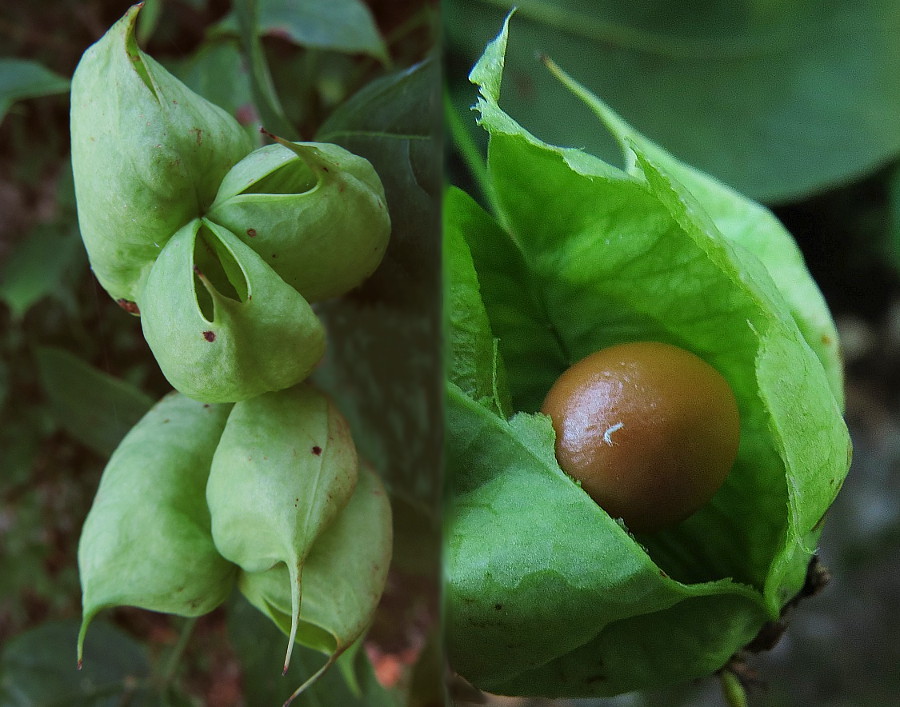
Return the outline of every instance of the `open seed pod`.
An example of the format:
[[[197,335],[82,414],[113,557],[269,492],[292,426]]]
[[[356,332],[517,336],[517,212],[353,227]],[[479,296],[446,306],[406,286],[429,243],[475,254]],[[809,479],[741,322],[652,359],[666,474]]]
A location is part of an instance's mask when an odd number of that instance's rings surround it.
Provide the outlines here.
[[[280,141],[250,153],[226,175],[208,215],[211,220],[228,228],[259,254],[289,284],[311,302],[341,295],[360,284],[372,274],[382,260],[390,235],[390,222],[381,181],[369,162],[336,145],[323,143],[295,143]]]
[[[289,389],[256,397],[236,404],[229,417],[213,460],[206,493],[212,520],[212,532],[216,547],[223,556],[249,573],[263,572],[281,564],[286,565],[285,588],[290,597],[291,630],[285,665],[286,670],[299,625],[304,570],[309,555],[318,539],[332,524],[349,502],[357,483],[358,463],[355,447],[346,422],[329,398],[306,383]]]
[[[303,594],[296,637],[296,642],[327,654],[327,662],[301,688],[308,686],[344,652],[368,627],[383,592],[390,562],[392,542],[391,509],[384,489],[378,477],[368,465],[361,464],[358,484],[350,500],[334,521],[316,540],[303,567]],[[251,603],[270,618],[285,634],[290,635],[293,621],[291,587],[288,569],[283,563],[266,571],[253,573],[240,572],[238,586]]]
[[[153,265],[138,299],[143,333],[165,376],[176,389],[193,398],[207,402],[232,402],[293,385],[306,378],[321,358],[325,347],[325,329],[305,299],[293,288],[286,284],[257,254],[226,229],[207,220],[194,219],[176,233],[166,245]]]
[[[229,596],[238,568],[221,557],[212,540],[205,489],[213,456],[231,406],[205,405],[173,392],[155,405],[124,438],[107,465],[79,541],[78,560],[83,594],[83,621],[78,643],[79,663],[83,642],[90,621],[101,609],[117,606],[131,606],[185,616],[199,616],[212,610]]]
[[[842,417],[841,371],[833,322],[789,235],[768,211],[681,163],[636,133],[600,102],[563,76],[623,143],[628,169],[621,170],[581,151],[549,146],[525,130],[499,107],[507,27],[471,72],[480,89],[480,124],[489,132],[488,175],[498,213],[496,220],[458,189],[449,191],[444,206],[448,302],[447,471],[452,485],[445,526],[446,622],[451,667],[480,688],[504,694],[583,697],[615,694],[693,679],[718,670],[800,591],[826,512],[838,492],[849,465],[850,443]],[[701,359],[726,381],[737,403],[739,422],[738,456],[717,493],[686,519],[640,534],[602,508],[558,463],[552,419],[538,411],[555,381],[573,364],[613,345],[643,341],[675,346]],[[613,424],[598,438],[613,446],[622,427]]]
[[[134,33],[140,5],[135,5],[95,44],[86,51],[73,76],[71,92],[71,129],[72,161],[80,229],[96,277],[113,298],[135,302],[143,276],[169,238],[190,220],[201,215],[211,204],[221,181],[230,168],[253,149],[251,140],[235,119],[185,86],[137,46]]]

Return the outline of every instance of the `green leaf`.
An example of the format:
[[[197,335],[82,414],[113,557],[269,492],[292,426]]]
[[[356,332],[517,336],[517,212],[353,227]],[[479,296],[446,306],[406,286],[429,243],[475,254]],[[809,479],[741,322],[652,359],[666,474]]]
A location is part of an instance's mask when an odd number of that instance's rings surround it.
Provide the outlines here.
[[[462,192],[451,188],[444,200],[443,263],[447,274],[444,278],[445,287],[444,304],[448,333],[447,378],[461,387],[469,397],[482,402],[490,409],[504,417],[509,414],[508,389],[501,383],[503,366],[480,293],[480,286],[471,255],[464,237],[465,226],[452,218],[465,209],[469,202]]]
[[[548,417],[521,414],[507,424],[448,385],[447,432],[448,468],[453,470],[453,500],[446,519],[445,556],[447,623],[450,661],[456,670],[480,687],[505,694],[565,695],[612,694],[683,679],[688,668],[702,675],[720,667],[737,647],[750,640],[767,617],[758,592],[725,579],[716,582],[683,585],[668,577],[634,541],[560,470],[553,456],[553,432]],[[566,657],[545,667],[549,658]]]
[[[209,40],[203,43],[195,53],[172,67],[173,73],[191,89],[235,117],[252,105],[252,95],[248,70],[242,57],[238,43],[234,40],[225,38]]]
[[[61,426],[76,439],[103,456],[111,454],[128,431],[147,411],[154,404],[151,398],[132,386],[98,370],[73,354],[59,348],[41,347],[35,351],[42,388],[50,401],[51,410]]]
[[[132,606],[184,616],[198,616],[212,611],[229,596],[238,569],[221,557],[213,543],[205,492],[213,457],[231,407],[205,405],[173,392],[157,403],[132,429],[109,459],[79,541],[78,562],[82,588],[83,621],[78,643],[81,660],[81,645],[90,623],[99,611],[113,606]]]
[[[689,163],[758,200],[777,201],[792,199],[851,180],[891,159],[900,149],[900,86],[892,79],[900,70],[900,6],[890,0],[824,4],[811,0],[776,4],[770,15],[754,12],[750,3],[714,3],[706,0],[678,3],[656,0],[643,4],[566,0],[524,0],[518,4],[517,31],[510,46],[505,97],[510,113],[521,117],[523,125],[552,144],[581,147],[614,163],[619,158],[614,143],[598,131],[588,111],[579,111],[565,91],[540,69],[535,54],[549,54],[643,133]],[[499,0],[449,0],[444,11],[450,60],[470,66],[500,23],[510,4]],[[453,87],[458,107],[463,110],[472,104],[472,94],[459,76]]]
[[[337,300],[322,303],[319,310],[333,343],[316,377],[334,396],[349,421],[362,456],[372,462],[393,493],[402,493],[432,514],[440,513],[441,485],[433,463],[441,455],[441,404],[440,209],[441,176],[437,124],[439,115],[438,64],[432,59],[403,71],[373,82],[335,111],[316,136],[316,141],[336,143],[371,162],[383,183],[392,226],[391,238],[382,265],[359,289]]]
[[[287,40],[302,46],[339,52],[368,54],[387,64],[388,58],[387,51],[369,7],[360,0],[335,0],[325,3],[314,0],[256,0],[257,10],[257,32],[262,35],[269,35]],[[228,16],[217,26],[218,31],[232,32],[237,24],[234,17]]]
[[[822,295],[806,268],[802,254],[791,236],[771,211],[704,173],[678,160],[628,125],[600,99],[592,94],[548,60],[549,67],[574,94],[587,104],[621,144],[632,174],[644,176],[631,145],[664,170],[695,219],[703,220],[709,217],[723,236],[749,250],[762,262],[789,305],[793,317],[808,344],[816,353],[828,376],[832,391],[843,409],[843,372],[835,325]]]
[[[83,258],[78,235],[74,228],[63,229],[48,227],[39,227],[23,240],[9,256],[0,270],[0,299],[8,305],[14,318],[20,319],[35,304],[47,296],[57,292],[63,279]]]
[[[463,247],[453,243],[458,234],[464,237],[484,301],[474,293],[469,294],[470,302],[460,302],[457,309],[472,314],[480,307],[485,309],[490,320],[490,326],[498,337],[498,348],[514,389],[513,409],[531,411],[538,410],[545,395],[567,362],[538,294],[530,287],[530,276],[521,253],[507,233],[467,195],[457,190],[450,190],[444,204],[445,239],[454,249]],[[461,287],[474,276],[465,272],[468,268],[463,256],[448,254],[449,272],[447,281],[452,291]],[[452,357],[451,379],[473,397],[459,379],[459,370],[474,359],[463,350]],[[451,310],[451,336],[455,349],[463,320]],[[508,390],[497,393],[501,401],[510,395]],[[490,354],[483,350],[478,356],[482,359]]]
[[[212,202],[223,175],[252,149],[251,139],[232,116],[193,92],[137,47],[133,29],[141,5],[135,5],[95,44],[86,51],[73,76],[71,121],[72,159],[79,223],[94,273],[113,298],[137,301],[144,278],[166,242],[177,230],[204,212]]]
[[[64,93],[69,90],[69,81],[39,64],[28,60],[9,57],[0,58],[0,121],[1,123],[11,105],[20,100],[49,95]]]
[[[0,657],[0,703],[7,707],[26,707],[58,705],[71,705],[75,707],[113,707],[124,704],[150,707],[157,703],[158,696],[150,689],[150,666],[144,648],[125,633],[105,622],[98,622],[85,644],[85,662],[82,671],[76,670],[73,651],[78,631],[78,621],[47,623],[8,640]]]

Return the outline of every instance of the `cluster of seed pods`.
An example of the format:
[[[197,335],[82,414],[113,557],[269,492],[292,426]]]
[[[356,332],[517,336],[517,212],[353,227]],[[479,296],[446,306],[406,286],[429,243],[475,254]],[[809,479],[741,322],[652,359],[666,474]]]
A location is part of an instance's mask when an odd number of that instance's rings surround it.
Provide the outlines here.
[[[330,399],[305,381],[324,353],[325,331],[310,304],[347,293],[374,272],[385,253],[391,226],[381,181],[369,162],[335,145],[282,141],[255,149],[249,132],[227,113],[198,96],[137,47],[133,33],[140,6],[135,6],[84,54],[72,82],[72,159],[80,226],[93,271],[104,288],[127,310],[140,316],[143,333],[162,370],[176,391],[162,399],[127,435],[108,463],[78,546],[84,616],[78,652],[91,619],[103,608],[126,605],[186,616],[203,615],[222,603],[236,586],[290,636],[285,671],[295,639],[329,655],[328,665],[364,632],[383,589],[391,552],[390,506],[378,476],[359,461],[347,424]]]

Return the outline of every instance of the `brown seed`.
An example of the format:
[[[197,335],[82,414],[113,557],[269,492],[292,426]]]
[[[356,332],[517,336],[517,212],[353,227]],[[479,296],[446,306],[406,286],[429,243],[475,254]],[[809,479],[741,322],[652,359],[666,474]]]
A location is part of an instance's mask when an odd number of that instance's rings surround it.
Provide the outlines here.
[[[671,345],[655,342],[634,342],[609,347],[591,355],[569,368],[553,385],[541,409],[551,417],[556,434],[556,457],[562,469],[581,483],[583,489],[614,518],[622,518],[632,531],[654,531],[682,520],[708,502],[723,483],[736,459],[740,434],[740,424],[736,399],[727,382],[714,368],[690,352]]]

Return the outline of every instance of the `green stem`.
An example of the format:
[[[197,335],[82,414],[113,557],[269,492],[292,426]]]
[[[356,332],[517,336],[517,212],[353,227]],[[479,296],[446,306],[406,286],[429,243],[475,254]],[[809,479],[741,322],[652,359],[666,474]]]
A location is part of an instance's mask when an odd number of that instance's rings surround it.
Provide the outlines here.
[[[748,703],[745,689],[737,676],[730,669],[726,668],[719,673],[723,696],[728,707],[748,707]]]
[[[287,118],[277,95],[258,32],[256,4],[255,0],[237,0],[233,6],[237,17],[243,46],[250,69],[251,90],[264,127],[288,140],[296,140],[299,136]]]
[[[183,625],[177,642],[169,656],[162,674],[161,690],[164,690],[171,685],[174,680],[175,676],[185,650],[198,620],[197,616],[186,620]]]

